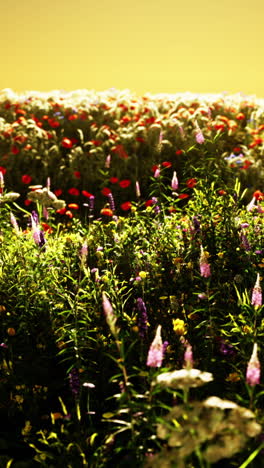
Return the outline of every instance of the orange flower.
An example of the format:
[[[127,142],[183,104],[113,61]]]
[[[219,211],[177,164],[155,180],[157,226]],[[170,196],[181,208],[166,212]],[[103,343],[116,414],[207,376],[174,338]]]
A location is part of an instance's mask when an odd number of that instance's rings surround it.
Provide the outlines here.
[[[247,117],[244,116],[246,115],[242,113],[238,113],[236,116],[236,119],[239,120],[243,120]]]
[[[74,203],[70,203],[69,205],[68,203],[68,208],[78,210],[79,209],[79,205]]]
[[[15,336],[16,332],[17,331],[13,328],[11,327],[7,329],[7,334],[10,336]]]
[[[259,190],[258,190],[254,192],[253,197],[255,197],[256,200],[260,200],[260,201],[264,199],[264,193],[263,193]]]
[[[101,208],[100,214],[110,217],[114,216],[113,215],[113,211],[109,208],[103,208],[102,210]]]
[[[48,233],[52,233],[53,232],[53,228],[48,224],[44,222],[42,222],[41,225],[42,226],[44,231]]]

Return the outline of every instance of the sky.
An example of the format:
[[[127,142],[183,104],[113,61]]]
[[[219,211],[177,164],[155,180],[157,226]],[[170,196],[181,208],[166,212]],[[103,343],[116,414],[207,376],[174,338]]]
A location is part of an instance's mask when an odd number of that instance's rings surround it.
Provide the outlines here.
[[[57,89],[68,91],[84,88],[101,92],[110,88],[128,89],[139,95],[150,94],[191,92],[196,93],[240,93],[264,98],[263,22],[264,18],[264,0],[220,0],[135,0],[131,2],[123,0],[47,0],[40,2],[33,0],[12,0],[1,6],[0,31],[0,89],[10,88],[19,93],[32,90],[45,92]]]

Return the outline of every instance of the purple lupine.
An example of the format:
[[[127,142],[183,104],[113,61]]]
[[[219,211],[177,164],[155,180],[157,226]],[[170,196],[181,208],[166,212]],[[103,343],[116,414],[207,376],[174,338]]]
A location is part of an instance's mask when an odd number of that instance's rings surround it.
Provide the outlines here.
[[[260,286],[260,277],[259,272],[257,275],[257,279],[252,292],[251,304],[257,307],[261,307],[262,305],[262,290]]]
[[[251,246],[245,233],[242,231],[240,238],[241,240],[241,244],[243,248],[247,251],[251,250]]]
[[[211,272],[210,265],[207,260],[208,258],[208,254],[204,251],[202,245],[201,248],[201,253],[199,262],[200,266],[200,272],[203,277],[207,278],[211,276]]]
[[[161,325],[158,325],[155,337],[153,341],[150,346],[148,353],[146,365],[152,367],[161,367],[163,359],[163,345],[161,335]]]
[[[257,355],[257,351],[258,351],[257,347],[257,343],[254,343],[253,350],[252,354],[247,366],[246,375],[246,381],[248,385],[253,386],[254,386],[260,383],[260,374],[261,376],[260,362]]]
[[[89,207],[90,213],[92,213],[94,209],[94,204],[95,198],[92,194],[89,198]]]
[[[69,374],[69,382],[70,388],[74,396],[75,397],[77,397],[79,395],[80,389],[80,382],[78,370],[76,368],[72,368],[72,369]]]
[[[39,219],[38,214],[34,209],[31,214],[31,224],[33,228],[33,225],[32,220],[34,221],[37,226],[39,223]]]
[[[17,235],[18,233],[19,235],[20,230],[19,232],[19,227],[15,217],[11,211],[10,213],[10,220],[11,224],[13,227]]]
[[[197,233],[200,233],[201,232],[200,223],[197,217],[198,216],[193,216],[192,220],[193,222],[194,231]]]
[[[220,339],[219,344],[220,342],[219,352],[223,355],[227,357],[231,357],[235,355],[236,353],[235,349],[234,349],[233,345],[232,345],[228,343],[223,339]]]
[[[113,193],[109,193],[108,195],[108,199],[110,208],[114,213],[115,210],[115,205],[114,198],[112,194]]]
[[[136,302],[136,306],[139,313],[138,320],[139,335],[141,339],[144,339],[146,336],[147,332],[147,328],[148,318],[146,306],[142,298],[138,298]]]

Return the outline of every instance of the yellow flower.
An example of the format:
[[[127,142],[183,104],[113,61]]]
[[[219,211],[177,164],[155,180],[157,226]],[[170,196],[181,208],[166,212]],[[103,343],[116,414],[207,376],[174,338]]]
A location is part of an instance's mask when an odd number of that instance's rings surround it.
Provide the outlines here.
[[[238,373],[236,372],[232,372],[234,373],[230,373],[226,379],[226,381],[232,382],[236,382],[240,380],[240,377]]]
[[[176,334],[180,336],[185,335],[187,332],[185,322],[181,319],[173,319],[172,321],[173,325],[173,329]]]
[[[145,279],[148,275],[148,272],[144,271],[140,271],[138,275],[141,279]]]
[[[248,334],[252,334],[253,332],[252,327],[248,326],[249,325],[244,325],[242,328],[243,333]]]

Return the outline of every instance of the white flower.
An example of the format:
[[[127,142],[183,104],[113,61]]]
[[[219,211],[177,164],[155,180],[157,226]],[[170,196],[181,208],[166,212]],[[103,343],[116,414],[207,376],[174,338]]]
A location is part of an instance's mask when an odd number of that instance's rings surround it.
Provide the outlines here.
[[[160,374],[156,379],[153,384],[154,385],[158,384],[164,387],[186,389],[184,388],[197,387],[203,385],[212,381],[214,376],[208,372],[203,372],[198,369],[180,369],[182,370],[177,370]]]

